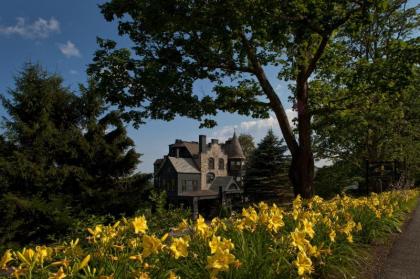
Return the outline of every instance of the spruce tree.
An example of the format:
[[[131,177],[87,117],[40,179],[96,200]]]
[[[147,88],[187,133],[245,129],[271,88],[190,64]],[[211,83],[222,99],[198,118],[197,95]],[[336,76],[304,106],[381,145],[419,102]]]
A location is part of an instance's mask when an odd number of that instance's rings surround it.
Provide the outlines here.
[[[2,225],[0,229],[0,245],[5,242],[20,244],[32,241],[45,240],[48,235],[59,236],[65,233],[73,224],[76,219],[86,214],[132,214],[140,205],[139,196],[143,187],[147,182],[148,176],[134,173],[140,156],[134,149],[134,142],[129,138],[118,114],[111,111],[104,104],[100,95],[91,83],[87,88],[82,87],[79,95],[63,86],[61,77],[49,74],[37,65],[27,65],[17,77],[15,88],[9,91],[10,98],[2,97],[3,104],[9,115],[4,124],[5,136],[0,143],[0,175],[1,179],[0,210]],[[128,196],[133,198],[131,204]]]
[[[81,155],[80,159],[83,167],[88,173],[91,178],[88,187],[90,191],[86,191],[82,201],[90,206],[91,212],[103,214],[110,213],[115,215],[120,213],[131,214],[138,208],[141,203],[141,195],[152,175],[147,174],[135,173],[141,154],[137,153],[134,148],[134,141],[128,136],[119,112],[109,110],[93,80],[89,80],[89,87],[80,86],[81,98],[81,106],[83,118],[83,125],[85,132],[83,136],[87,147]]]
[[[17,78],[15,88],[9,91],[11,99],[2,98],[3,104],[10,117],[5,121],[6,141],[13,146],[13,150],[4,155],[0,163],[1,175],[6,182],[0,198],[0,214],[2,218],[2,225],[0,229],[0,243],[25,240],[36,240],[44,237],[49,233],[63,233],[71,224],[72,209],[69,205],[71,198],[71,193],[80,191],[75,182],[81,180],[83,172],[76,167],[63,164],[62,160],[76,156],[72,147],[81,136],[77,125],[78,113],[75,105],[76,97],[67,89],[62,86],[62,79],[55,75],[49,75],[38,66],[27,65]]]
[[[283,140],[279,140],[270,128],[267,134],[258,145],[252,154],[248,163],[244,180],[244,186],[245,194],[249,199],[250,201],[273,200],[278,200],[282,198],[287,198],[293,195],[287,172],[289,163],[284,154],[287,149]]]

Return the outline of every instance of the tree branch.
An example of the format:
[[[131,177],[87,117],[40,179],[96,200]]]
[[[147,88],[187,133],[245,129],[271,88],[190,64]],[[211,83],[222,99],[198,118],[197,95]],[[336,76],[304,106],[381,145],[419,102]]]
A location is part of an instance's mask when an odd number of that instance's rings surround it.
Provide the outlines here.
[[[322,55],[328,43],[330,37],[329,33],[328,35],[324,35],[322,38],[322,40],[316,52],[310,62],[306,70],[304,76],[304,78],[306,81],[315,69],[316,67],[316,63],[318,62]]]
[[[299,147],[296,139],[294,135],[288,119],[287,115],[283,106],[280,99],[271,85],[266,76],[264,70],[259,62],[255,52],[255,48],[251,44],[251,42],[247,39],[245,34],[241,31],[240,36],[242,43],[246,50],[248,59],[249,59],[254,69],[254,73],[258,80],[263,90],[270,102],[270,106],[275,114],[284,138],[292,156],[296,156],[299,151]]]

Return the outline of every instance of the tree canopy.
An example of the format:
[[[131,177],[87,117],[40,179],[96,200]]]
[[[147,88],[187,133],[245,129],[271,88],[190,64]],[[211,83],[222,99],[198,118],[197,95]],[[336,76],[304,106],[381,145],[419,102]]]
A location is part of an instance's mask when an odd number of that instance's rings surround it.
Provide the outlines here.
[[[315,145],[318,156],[335,160],[344,160],[359,168],[363,167],[364,159],[373,160],[395,160],[405,161],[414,168],[419,167],[420,110],[419,79],[419,64],[420,56],[419,39],[415,32],[419,26],[417,11],[418,7],[409,8],[401,5],[401,1],[389,1],[386,6],[371,10],[372,21],[364,26],[349,26],[336,35],[336,39],[320,61],[319,69],[311,85],[315,135]]]
[[[235,0],[223,1],[152,1],[148,0],[134,1],[121,1],[113,0],[100,6],[105,19],[109,21],[118,20],[119,34],[128,36],[133,44],[132,50],[118,49],[114,41],[99,39],[100,48],[97,52],[89,71],[99,83],[108,101],[123,110],[125,119],[141,125],[147,118],[173,119],[177,115],[190,117],[201,121],[202,125],[211,127],[217,124],[212,117],[219,111],[235,112],[256,117],[268,117],[268,110],[274,111],[286,143],[293,158],[289,174],[296,193],[309,198],[313,193],[314,160],[311,148],[311,115],[308,91],[308,80],[317,68],[319,60],[339,29],[352,24],[357,26],[368,21],[371,7],[384,5],[387,1],[383,0],[356,1],[258,1],[254,0],[242,1]],[[284,107],[266,74],[267,66],[277,70],[279,79],[294,81],[293,101],[298,114],[298,136],[293,134]],[[211,93],[200,96],[193,92],[194,83],[198,80],[210,80],[214,85]]]
[[[246,158],[248,161],[255,148],[254,138],[249,134],[240,134],[238,138],[239,141],[243,151],[244,155]]]

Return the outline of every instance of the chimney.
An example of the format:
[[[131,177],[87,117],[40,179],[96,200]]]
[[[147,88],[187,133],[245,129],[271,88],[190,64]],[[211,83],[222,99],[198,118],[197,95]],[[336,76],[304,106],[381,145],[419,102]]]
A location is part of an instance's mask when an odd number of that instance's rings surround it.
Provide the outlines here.
[[[207,152],[206,151],[206,144],[207,144],[206,140],[206,136],[204,135],[199,135],[199,153]]]
[[[218,139],[211,139],[211,143],[214,144],[218,144]]]
[[[176,148],[176,158],[179,158],[179,154],[180,152],[179,148]]]

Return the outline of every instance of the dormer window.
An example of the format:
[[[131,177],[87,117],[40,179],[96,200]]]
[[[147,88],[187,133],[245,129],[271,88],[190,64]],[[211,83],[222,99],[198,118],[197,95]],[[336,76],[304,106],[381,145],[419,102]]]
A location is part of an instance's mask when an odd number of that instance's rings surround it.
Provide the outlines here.
[[[213,158],[209,158],[208,161],[208,169],[212,169],[211,170],[215,168],[214,158],[213,160]]]
[[[225,166],[223,157],[222,159],[221,157],[219,160],[219,167],[218,165],[219,169],[220,170],[224,170]]]
[[[207,184],[211,184],[215,178],[215,174],[211,172],[210,171],[207,175],[206,180],[207,180]]]

